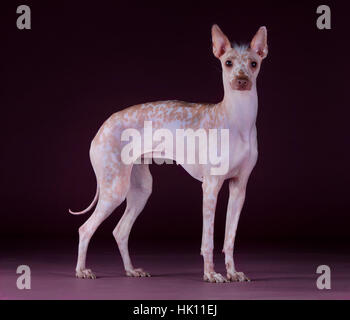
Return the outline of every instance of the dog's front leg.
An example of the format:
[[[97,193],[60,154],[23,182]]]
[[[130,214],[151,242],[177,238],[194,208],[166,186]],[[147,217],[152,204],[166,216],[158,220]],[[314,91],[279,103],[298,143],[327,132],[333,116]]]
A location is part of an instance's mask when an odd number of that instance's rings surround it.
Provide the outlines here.
[[[204,260],[204,280],[210,282],[217,282],[219,283],[227,281],[222,275],[214,271],[213,253],[214,245],[214,223],[215,211],[217,199],[218,194],[222,185],[223,181],[217,177],[211,176],[207,176],[209,177],[204,177],[202,186],[203,190],[203,226],[202,237],[201,254]]]
[[[223,251],[225,255],[225,263],[227,271],[227,279],[230,281],[250,281],[244,274],[243,272],[236,272],[233,256],[234,244],[238,222],[245,198],[247,180],[242,181],[242,179],[231,179],[229,183],[229,199],[227,211],[225,236],[224,245]]]

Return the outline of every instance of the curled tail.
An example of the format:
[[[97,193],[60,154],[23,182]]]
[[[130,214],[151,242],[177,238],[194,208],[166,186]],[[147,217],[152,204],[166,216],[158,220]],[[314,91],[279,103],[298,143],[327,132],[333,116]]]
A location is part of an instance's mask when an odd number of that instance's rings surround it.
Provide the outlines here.
[[[74,212],[69,209],[69,213],[73,214],[74,215],[78,215],[83,214],[87,212],[96,204],[99,194],[99,188],[97,183],[96,193],[94,198],[92,202],[85,210],[78,212]]]

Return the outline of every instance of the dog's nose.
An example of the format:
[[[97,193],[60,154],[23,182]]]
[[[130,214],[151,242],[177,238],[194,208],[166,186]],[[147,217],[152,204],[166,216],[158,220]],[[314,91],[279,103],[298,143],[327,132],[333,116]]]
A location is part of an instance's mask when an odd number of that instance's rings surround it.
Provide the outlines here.
[[[247,86],[248,84],[248,80],[246,79],[237,79],[237,82],[238,86],[242,87],[243,88]]]
[[[232,89],[237,90],[250,90],[251,88],[251,82],[248,77],[244,76],[238,76],[240,77],[236,77],[232,83],[231,82]]]

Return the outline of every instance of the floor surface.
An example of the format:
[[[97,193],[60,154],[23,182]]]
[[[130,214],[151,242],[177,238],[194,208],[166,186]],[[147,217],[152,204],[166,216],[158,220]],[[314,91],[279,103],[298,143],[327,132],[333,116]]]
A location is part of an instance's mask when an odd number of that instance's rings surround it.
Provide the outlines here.
[[[129,278],[124,276],[120,256],[114,251],[92,249],[88,256],[88,266],[94,271],[98,278],[94,281],[74,278],[75,256],[74,250],[64,250],[43,248],[30,252],[22,252],[18,249],[1,256],[0,265],[0,299],[218,299],[222,300],[241,299],[350,299],[350,256],[345,253],[299,252],[291,250],[267,250],[257,252],[253,249],[243,250],[236,255],[236,261],[239,271],[243,271],[253,280],[248,283],[235,283],[211,284],[202,281],[202,260],[198,251],[181,249],[174,252],[162,252],[156,249],[154,254],[148,250],[137,250],[132,256],[136,267],[141,267],[151,273],[152,277],[148,278]],[[16,285],[17,277],[16,270],[19,265],[28,265],[31,269],[31,290],[19,290]],[[316,270],[319,265],[328,265],[331,269],[331,290],[319,290],[316,285],[317,276]],[[216,271],[224,274],[224,260],[222,254],[215,255]]]

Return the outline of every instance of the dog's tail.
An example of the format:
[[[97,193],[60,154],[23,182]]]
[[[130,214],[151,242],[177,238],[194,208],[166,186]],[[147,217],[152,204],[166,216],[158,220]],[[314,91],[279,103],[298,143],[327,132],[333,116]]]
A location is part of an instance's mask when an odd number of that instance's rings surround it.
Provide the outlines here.
[[[96,193],[94,198],[92,202],[85,210],[77,212],[74,212],[69,209],[69,213],[73,214],[74,215],[78,215],[83,214],[87,212],[92,209],[92,208],[96,203],[98,199],[99,193],[99,188],[97,183]]]

